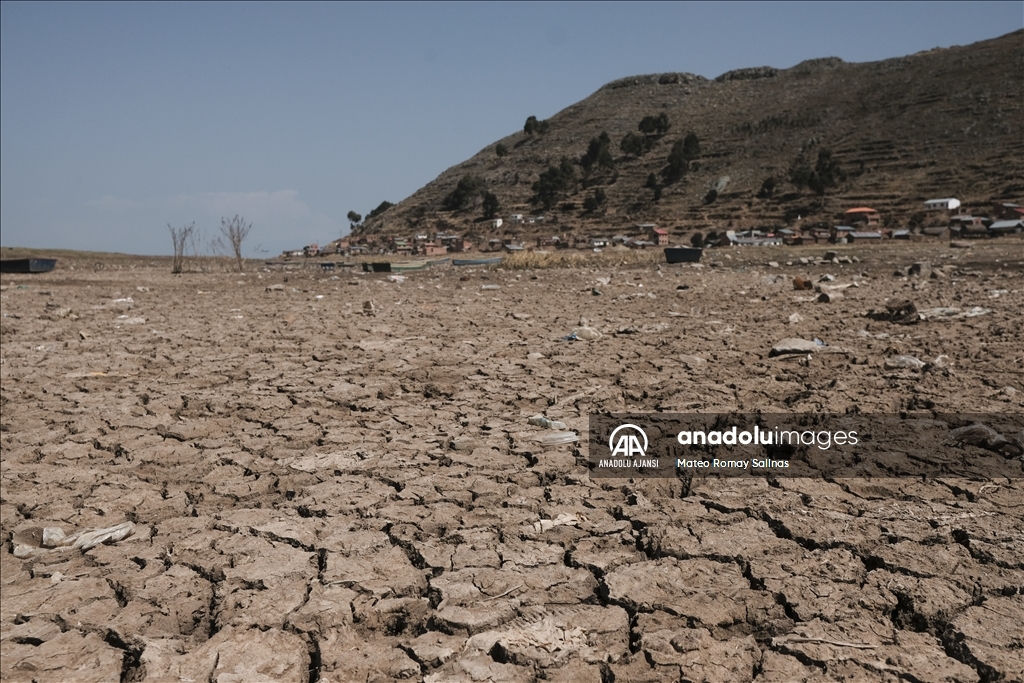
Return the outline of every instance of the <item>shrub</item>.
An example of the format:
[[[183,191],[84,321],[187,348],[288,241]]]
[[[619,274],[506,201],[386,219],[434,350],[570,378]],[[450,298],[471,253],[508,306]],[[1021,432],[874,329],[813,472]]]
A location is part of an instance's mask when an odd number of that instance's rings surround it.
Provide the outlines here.
[[[508,155],[509,151],[506,145],[502,143],[498,143],[495,148],[495,152],[498,157],[503,157]]]
[[[536,116],[530,116],[528,117],[524,126],[524,132],[528,135],[539,134],[543,134],[547,132],[549,128],[549,123],[545,120],[538,120]]]
[[[768,176],[770,177],[764,179],[760,189],[757,194],[757,198],[767,199],[773,197],[776,186],[776,181],[774,177]]]
[[[700,248],[704,247],[704,237],[702,233],[698,231],[691,236],[690,242],[693,247]]]
[[[717,200],[718,195],[718,191],[712,187],[707,193],[704,198],[704,204],[710,204]]]

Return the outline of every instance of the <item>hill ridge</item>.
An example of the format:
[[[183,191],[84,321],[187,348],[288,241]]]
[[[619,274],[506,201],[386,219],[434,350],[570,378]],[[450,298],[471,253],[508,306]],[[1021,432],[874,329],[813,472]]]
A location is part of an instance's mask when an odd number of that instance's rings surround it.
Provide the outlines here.
[[[905,225],[931,196],[958,196],[967,206],[1022,199],[1024,192],[1024,28],[999,37],[965,46],[939,48],[875,62],[848,63],[835,56],[809,59],[785,70],[767,66],[732,69],[712,79],[686,72],[668,72],[617,78],[550,117],[544,133],[513,132],[439,174],[432,182],[354,230],[354,237],[439,230],[529,238],[542,233],[605,234],[637,222],[656,222],[679,234],[695,229],[793,223],[797,220],[827,222],[850,206],[868,204],[881,211],[891,225]],[[477,177],[502,205],[498,215],[541,212],[533,186],[543,172],[564,157],[570,159],[577,178],[544,213],[549,220],[540,227],[505,223],[497,232],[482,217],[482,192],[458,211],[444,211],[444,202],[465,175]],[[789,181],[794,167],[814,167],[818,153],[829,149],[844,179],[820,195]],[[691,130],[698,136],[701,152],[680,180],[668,183],[663,176],[671,148]],[[639,156],[620,151],[622,137],[636,130],[643,117],[666,113],[671,126],[665,135],[646,135],[650,149]],[[588,174],[580,163],[591,140],[607,131],[615,168]],[[600,188],[606,198],[596,211],[585,211],[584,204]],[[770,198],[757,196],[766,178],[774,178],[777,189]],[[652,172],[660,189],[645,186]]]

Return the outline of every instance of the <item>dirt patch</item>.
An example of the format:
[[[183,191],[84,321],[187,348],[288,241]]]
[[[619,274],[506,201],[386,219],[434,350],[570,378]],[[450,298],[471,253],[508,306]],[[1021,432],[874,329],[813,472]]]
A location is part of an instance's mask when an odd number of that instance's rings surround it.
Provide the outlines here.
[[[1019,241],[980,244],[967,255],[942,245],[849,249],[860,261],[800,264],[810,252],[708,252],[716,266],[615,266],[528,271],[446,270],[412,273],[401,283],[382,275],[266,272],[170,275],[164,267],[57,270],[48,275],[3,277],[2,390],[2,680],[423,680],[992,681],[1024,678],[1024,535],[1024,480],[998,480],[591,480],[586,470],[586,433],[590,411],[1024,413],[1024,290]],[[13,547],[57,526],[66,534],[132,522],[132,536],[87,550],[64,545],[15,557]],[[918,310],[986,311],[903,323],[870,315],[894,301],[912,301]],[[794,276],[820,282],[849,286],[830,304],[792,286]],[[828,351],[770,356],[772,345],[785,338],[823,341]],[[538,413],[582,439],[545,446],[550,431],[527,421]],[[923,260],[943,269],[941,279],[903,274]],[[602,333],[590,341],[563,339],[584,326]],[[904,356],[923,362],[896,366],[885,359]]]

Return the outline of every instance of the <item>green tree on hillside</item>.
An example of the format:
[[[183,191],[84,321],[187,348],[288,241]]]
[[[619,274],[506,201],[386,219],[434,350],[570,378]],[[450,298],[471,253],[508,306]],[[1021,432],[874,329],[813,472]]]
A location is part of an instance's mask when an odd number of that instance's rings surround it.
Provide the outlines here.
[[[698,137],[695,132],[689,131],[685,137],[683,143],[683,154],[687,161],[691,161],[699,158],[701,154],[700,142]]]
[[[808,184],[819,196],[823,196],[827,188],[836,186],[846,180],[846,175],[837,160],[833,158],[831,150],[822,148],[818,153],[818,157],[813,174]]]
[[[524,126],[524,131],[527,135],[542,134],[546,133],[549,128],[549,123],[545,120],[538,120],[536,116],[532,115],[528,117]]]
[[[442,209],[449,211],[456,211],[465,209],[472,205],[475,201],[485,190],[485,184],[483,180],[475,175],[467,174],[460,180],[455,189],[443,198],[442,203]]]
[[[508,155],[509,151],[507,146],[502,143],[498,143],[495,148],[495,152],[498,157],[503,157]]]
[[[488,191],[483,194],[483,214],[486,219],[493,219],[500,209],[500,203],[496,195]]]
[[[684,152],[684,144],[681,140],[675,142],[667,158],[668,166],[664,169],[663,174],[667,183],[672,183],[677,181],[683,177],[688,169],[689,161]]]
[[[687,134],[683,140],[676,140],[667,158],[668,166],[662,171],[667,183],[674,183],[683,177],[689,169],[690,162],[700,157],[700,144],[697,135],[692,131]]]
[[[664,135],[670,129],[670,123],[666,113],[662,112],[656,116],[649,115],[644,117],[638,125],[638,130],[646,135]]]
[[[597,137],[595,137],[590,140],[587,151],[581,159],[580,164],[588,174],[595,165],[605,168],[610,168],[614,167],[614,160],[610,151],[611,141],[607,132],[603,132]]]
[[[795,165],[790,169],[789,178],[790,182],[799,190],[801,190],[808,185],[814,173],[813,169],[805,163]]]
[[[592,213],[596,211],[605,203],[607,198],[605,191],[601,188],[596,188],[592,196],[589,196],[584,199],[583,206],[584,210],[588,213]]]
[[[532,187],[534,193],[533,202],[542,204],[545,209],[550,209],[561,195],[576,189],[576,175],[574,166],[567,157],[562,157],[559,166],[549,165],[548,169],[542,173]]]
[[[390,202],[385,200],[380,203],[375,209],[371,210],[367,216],[367,220],[373,218],[381,214],[394,205],[394,204]]]
[[[775,178],[770,176],[763,181],[760,189],[757,194],[757,197],[763,199],[770,199],[774,194],[777,182]]]
[[[353,230],[356,225],[360,223],[363,217],[358,213],[354,211],[348,211],[347,218],[350,222],[350,226]]]
[[[846,180],[846,175],[838,161],[833,156],[830,149],[820,149],[814,169],[804,162],[794,164],[790,171],[790,182],[799,189],[806,187],[810,189],[820,196],[824,196],[827,189],[833,187]]]
[[[652,138],[638,134],[634,132],[628,132],[622,139],[620,143],[620,150],[624,153],[631,156],[638,157],[649,151],[656,141]]]

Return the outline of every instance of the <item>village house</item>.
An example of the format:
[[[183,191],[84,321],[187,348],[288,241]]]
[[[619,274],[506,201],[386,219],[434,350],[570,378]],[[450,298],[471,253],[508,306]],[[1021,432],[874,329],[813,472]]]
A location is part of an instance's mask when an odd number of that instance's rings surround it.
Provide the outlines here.
[[[921,234],[926,237],[942,239],[949,239],[950,235],[950,230],[948,226],[946,227],[929,227],[921,229]]]
[[[443,245],[439,245],[434,242],[427,242],[422,245],[422,253],[427,256],[444,256],[449,252],[448,247]]]
[[[500,218],[496,218],[491,221],[491,226],[494,230],[495,229],[501,228],[503,224],[503,220]]]
[[[847,239],[851,233],[855,231],[854,226],[842,225],[837,226],[833,226],[829,232],[829,239],[833,241],[841,241]]]
[[[649,241],[659,246],[667,246],[669,243],[669,235],[668,230],[654,227],[656,228],[651,229],[648,236]]]
[[[318,256],[320,251],[318,243],[314,243],[304,247],[302,251],[301,255],[305,257],[309,257]]]
[[[409,244],[408,240],[404,238],[396,238],[393,242],[392,248],[395,253],[402,255],[410,255],[413,253],[414,249],[413,245]]]
[[[874,209],[867,207],[858,207],[847,210],[844,214],[847,220],[853,224],[863,224],[870,227],[879,225],[881,221],[879,213]]]
[[[1024,208],[1020,205],[1012,203],[997,203],[993,204],[993,215],[999,220],[1024,220]]]
[[[1017,219],[995,221],[988,228],[990,234],[998,235],[1002,234],[1017,233],[1024,231],[1024,220]]]
[[[459,235],[438,233],[435,238],[435,243],[436,243],[447,248],[446,253],[455,252],[461,252],[463,249],[464,241]]]
[[[924,202],[926,212],[927,211],[944,211],[951,212],[958,209],[961,205],[960,199],[952,198],[942,198],[940,199],[931,199]]]
[[[869,242],[881,241],[883,238],[882,232],[872,231],[851,231],[847,237],[848,243]]]

